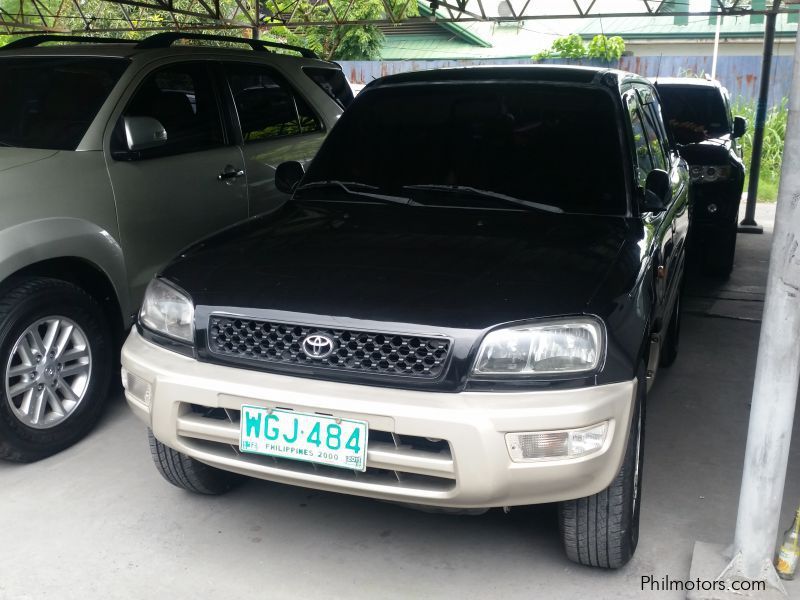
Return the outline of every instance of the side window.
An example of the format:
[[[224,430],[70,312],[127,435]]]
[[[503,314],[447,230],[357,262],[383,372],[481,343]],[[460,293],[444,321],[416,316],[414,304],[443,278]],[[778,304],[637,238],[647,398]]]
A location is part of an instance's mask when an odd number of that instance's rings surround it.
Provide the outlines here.
[[[648,140],[645,132],[643,120],[636,100],[634,94],[627,95],[627,102],[632,131],[632,142],[636,154],[637,166],[637,175],[640,185],[644,186],[648,174],[654,168],[652,158],[650,153]]]
[[[644,122],[645,131],[650,146],[651,154],[655,168],[669,171],[669,160],[668,156],[669,148],[669,142],[663,124],[660,105],[656,96],[650,88],[639,89],[640,102],[640,108]]]
[[[295,93],[281,77],[270,69],[262,66],[244,63],[230,63],[226,65],[227,74],[239,119],[245,144],[270,139],[318,131],[322,129],[320,121],[302,97]]]
[[[200,151],[225,145],[219,107],[211,76],[206,66],[201,63],[183,63],[163,67],[150,74],[140,85],[124,112],[123,116],[144,116],[153,118],[160,122],[167,133],[166,145],[140,152],[141,158],[146,158]],[[118,136],[114,142],[119,150],[126,150],[122,141]]]
[[[317,85],[343,108],[347,108],[354,99],[352,89],[349,83],[340,69],[312,67],[304,67],[303,72]]]

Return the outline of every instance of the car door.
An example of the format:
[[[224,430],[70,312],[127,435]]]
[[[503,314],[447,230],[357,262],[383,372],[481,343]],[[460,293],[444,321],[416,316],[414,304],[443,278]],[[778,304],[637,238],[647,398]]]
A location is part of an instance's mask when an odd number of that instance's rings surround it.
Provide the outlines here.
[[[108,138],[107,166],[114,191],[121,238],[133,302],[137,305],[149,280],[162,265],[187,245],[217,230],[246,218],[248,214],[246,171],[240,148],[229,139],[222,117],[219,87],[215,82],[209,62],[187,61],[164,64],[147,73],[134,84]],[[158,120],[166,132],[166,141],[160,146],[134,152],[128,150],[123,117],[148,117]]]
[[[669,173],[672,190],[672,197],[666,216],[671,222],[673,248],[667,264],[667,275],[670,307],[679,291],[683,275],[689,227],[689,173],[687,163],[673,150],[666,132],[658,99],[649,86],[638,86],[637,90],[645,132],[652,157],[656,168],[662,168]]]
[[[323,122],[299,92],[276,70],[267,65],[252,62],[236,61],[225,61],[224,69],[241,132],[240,142],[248,176],[248,189],[251,214],[258,214],[274,209],[288,200],[288,195],[278,191],[274,185],[275,169],[281,163],[287,161],[297,161],[305,165],[314,157],[325,136]]]
[[[656,319],[660,319],[665,311],[668,289],[667,275],[669,271],[669,262],[673,256],[674,244],[672,223],[667,210],[663,212],[647,212],[642,215],[645,227],[650,230],[653,241],[653,267],[656,274],[655,282],[656,302]],[[638,97],[635,90],[631,90],[624,96],[631,129],[631,143],[635,154],[636,180],[642,194],[644,189],[647,177],[652,169],[665,167],[658,154],[654,157],[645,128],[645,120]]]

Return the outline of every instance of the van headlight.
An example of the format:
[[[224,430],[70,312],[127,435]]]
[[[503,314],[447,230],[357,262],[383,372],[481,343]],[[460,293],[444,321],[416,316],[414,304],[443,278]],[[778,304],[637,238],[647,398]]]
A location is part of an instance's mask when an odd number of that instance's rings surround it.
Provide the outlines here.
[[[157,333],[185,342],[193,343],[194,305],[189,297],[161,279],[155,279],[148,285],[139,317],[141,325]]]
[[[590,317],[575,317],[495,330],[486,335],[481,345],[472,373],[479,376],[486,375],[494,376],[501,375],[520,376],[531,375],[573,374],[594,371],[602,364],[605,345],[604,327],[600,321]]]
[[[731,167],[728,165],[710,165],[706,166],[698,165],[690,167],[690,173],[692,182],[697,183],[712,183],[718,181],[727,181],[731,176]]]

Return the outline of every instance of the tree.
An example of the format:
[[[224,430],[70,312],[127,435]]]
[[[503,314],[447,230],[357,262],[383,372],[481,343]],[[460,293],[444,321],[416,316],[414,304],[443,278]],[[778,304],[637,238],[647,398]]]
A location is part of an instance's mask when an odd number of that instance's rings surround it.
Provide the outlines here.
[[[588,43],[587,54],[588,58],[597,58],[608,61],[612,61],[619,60],[623,54],[625,49],[625,42],[621,37],[615,36],[608,38],[604,35],[598,34]]]
[[[313,0],[302,0],[294,19],[309,22],[331,21],[331,26],[301,26],[290,28],[283,26],[271,27],[266,34],[287,42],[304,46],[314,51],[323,58],[330,60],[378,60],[386,37],[378,27],[371,25],[336,25],[333,13],[343,20],[367,20],[388,18],[384,0],[330,0],[330,2],[321,2]],[[400,19],[418,15],[417,3],[404,0],[387,0],[395,16]]]
[[[579,34],[572,34],[565,37],[559,38],[553,42],[552,47],[531,57],[536,60],[551,58],[565,58],[574,59],[589,58],[610,61],[619,60],[625,49],[625,42],[620,36],[614,36],[609,38],[601,34],[595,35],[587,47]]]
[[[338,25],[337,22],[387,19],[387,4],[395,21],[418,15],[417,0],[307,0],[278,0],[267,3],[263,0],[221,0],[221,13],[233,16],[233,24],[242,26],[241,30],[226,31],[226,35],[249,35],[252,23],[239,8],[243,7],[254,16],[256,2],[260,2],[260,17],[266,14],[293,15],[291,27],[287,27],[277,18],[260,22],[264,37],[307,47],[326,59],[351,60],[373,60],[379,58],[385,38],[380,28],[373,25]],[[183,14],[170,15],[167,11],[138,6],[125,6],[105,0],[78,0],[77,5],[70,0],[44,0],[48,27],[79,33],[100,32],[126,38],[139,38],[156,31],[191,27],[193,31],[214,33],[213,29],[206,31],[202,29],[204,24],[210,24],[209,19]],[[37,14],[33,7],[27,5],[27,0],[0,0],[0,7],[13,15],[19,12],[21,4],[27,8],[26,13]],[[171,0],[175,8],[193,12],[199,11],[195,0]],[[0,35],[0,44],[11,40],[7,37]],[[29,22],[40,24],[34,16]],[[302,25],[303,21],[315,25]],[[135,28],[140,31],[128,31]]]

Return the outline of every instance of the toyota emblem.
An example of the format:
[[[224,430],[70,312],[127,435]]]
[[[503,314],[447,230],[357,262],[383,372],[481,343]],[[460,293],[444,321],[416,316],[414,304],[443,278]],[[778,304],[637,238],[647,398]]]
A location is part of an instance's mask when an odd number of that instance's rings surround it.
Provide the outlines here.
[[[323,333],[314,333],[309,335],[302,341],[301,346],[304,353],[308,358],[320,360],[326,358],[332,354],[335,349],[335,343],[332,337]]]

